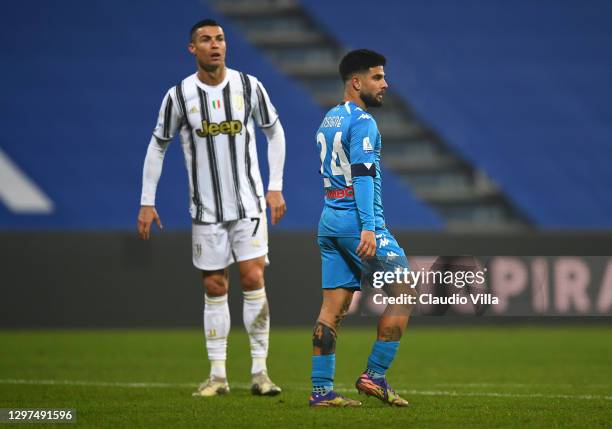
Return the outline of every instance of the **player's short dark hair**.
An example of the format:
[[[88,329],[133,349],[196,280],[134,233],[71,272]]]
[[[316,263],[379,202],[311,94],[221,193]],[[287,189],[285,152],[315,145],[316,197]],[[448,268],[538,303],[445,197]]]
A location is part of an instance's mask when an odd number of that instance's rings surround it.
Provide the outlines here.
[[[190,33],[190,40],[193,40],[193,37],[198,29],[203,27],[212,26],[220,26],[221,25],[214,20],[212,19],[203,19],[194,24],[191,28]]]
[[[339,73],[344,83],[355,73],[367,71],[369,68],[379,66],[385,66],[386,62],[386,58],[382,54],[366,49],[359,49],[348,52],[342,59],[339,66]]]

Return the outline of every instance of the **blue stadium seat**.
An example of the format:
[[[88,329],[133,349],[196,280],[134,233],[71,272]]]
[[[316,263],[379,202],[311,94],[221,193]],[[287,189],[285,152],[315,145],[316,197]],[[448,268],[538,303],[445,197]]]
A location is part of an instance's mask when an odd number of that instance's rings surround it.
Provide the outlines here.
[[[470,162],[487,172],[506,194],[537,226],[545,228],[612,228],[612,169],[609,165],[612,154],[612,86],[609,81],[612,74],[612,26],[612,3],[601,0],[586,3],[575,0],[550,3],[521,0],[514,2],[475,0],[458,2],[451,0],[386,1],[378,6],[364,0],[332,2],[314,0],[303,3],[314,17],[345,46],[352,48],[367,47],[381,51],[389,57],[387,71],[390,84],[426,121]]]
[[[51,215],[16,215],[0,202],[0,229],[134,229],[139,202],[142,163],[161,100],[166,90],[194,70],[194,62],[186,50],[189,27],[199,19],[212,16],[222,21],[202,2],[191,0],[178,5],[159,0],[150,1],[145,5],[115,0],[81,2],[74,0],[51,3],[44,0],[23,0],[4,7],[0,22],[0,43],[3,66],[0,75],[4,83],[0,106],[1,126],[0,147],[53,201],[55,209]],[[314,136],[323,114],[304,90],[280,73],[227,24],[225,29],[229,39],[228,65],[258,76],[266,86],[280,113],[287,136],[287,154],[285,192],[289,210],[281,227],[313,230],[318,222],[323,196]],[[174,142],[168,152],[158,193],[158,207],[166,228],[189,228],[187,180],[180,147]],[[391,174],[385,171],[385,190],[388,220],[396,227],[440,228],[440,221],[430,208],[414,198],[406,187],[396,183]],[[260,164],[266,165],[265,139],[258,135]],[[261,171],[266,184],[267,174],[265,166]]]

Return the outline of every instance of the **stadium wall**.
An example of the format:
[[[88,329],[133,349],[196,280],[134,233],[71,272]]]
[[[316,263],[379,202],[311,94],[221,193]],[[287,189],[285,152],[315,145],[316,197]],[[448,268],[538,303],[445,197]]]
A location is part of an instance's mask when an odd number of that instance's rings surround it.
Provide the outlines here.
[[[139,241],[134,234],[125,232],[106,233],[94,232],[2,232],[0,236],[1,285],[0,328],[100,327],[200,327],[203,297],[198,273],[191,265],[190,235],[186,232],[165,232],[157,234],[150,242]],[[550,307],[539,315],[605,316],[611,321],[612,309],[608,302],[612,296],[612,257],[590,258],[586,256],[609,254],[612,247],[612,233],[520,233],[509,235],[482,234],[477,235],[424,232],[406,232],[396,235],[414,261],[414,255],[471,255],[510,256],[503,260],[515,268],[504,274],[509,279],[533,275],[533,255],[555,255],[547,259],[547,276],[550,280]],[[271,234],[271,263],[266,276],[267,289],[272,310],[272,322],[274,326],[310,325],[317,313],[321,298],[320,279],[320,261],[314,232],[278,232]],[[558,268],[563,256],[578,256],[574,261],[583,271],[585,282],[583,299],[589,304],[585,312],[574,301],[568,311],[559,311],[553,299],[560,287],[571,290],[573,273],[567,274],[569,283],[562,286]],[[529,306],[534,281],[526,279],[522,285],[513,284],[516,292],[505,315],[538,316]],[[235,327],[240,325],[242,298],[234,272],[231,277],[230,303]],[[450,323],[456,320],[452,317],[418,317],[416,323]],[[352,317],[352,323],[366,322],[365,317]],[[518,321],[521,317],[507,319]]]

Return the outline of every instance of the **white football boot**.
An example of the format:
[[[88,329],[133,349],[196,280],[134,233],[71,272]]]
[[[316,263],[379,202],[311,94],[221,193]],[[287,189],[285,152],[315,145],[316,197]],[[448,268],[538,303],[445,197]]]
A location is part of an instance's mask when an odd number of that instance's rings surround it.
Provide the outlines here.
[[[215,396],[228,394],[230,390],[227,379],[223,378],[217,378],[212,376],[201,384],[196,392],[194,392],[192,396],[210,397]]]
[[[277,395],[281,393],[281,388],[272,382],[268,375],[266,371],[262,371],[252,375],[252,381],[251,392],[253,395],[268,396],[273,396]]]

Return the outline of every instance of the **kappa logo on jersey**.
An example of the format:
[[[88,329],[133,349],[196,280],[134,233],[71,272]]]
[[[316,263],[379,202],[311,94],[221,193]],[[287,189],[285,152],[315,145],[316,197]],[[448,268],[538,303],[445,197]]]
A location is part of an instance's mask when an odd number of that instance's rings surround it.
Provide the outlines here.
[[[363,119],[371,119],[372,117],[371,115],[367,114],[363,113],[365,114],[361,114],[358,118],[358,120]]]
[[[241,121],[237,120],[232,120],[230,121],[223,121],[219,123],[210,122],[206,121],[202,121],[202,128],[196,130],[196,133],[199,137],[216,136],[220,134],[226,134],[232,136],[239,134],[242,130],[243,126]]]
[[[363,151],[365,152],[369,152],[373,151],[373,147],[368,136],[365,136],[363,140]]]
[[[389,239],[382,234],[378,234],[377,233],[376,238],[381,240],[379,240],[379,248],[382,248],[388,245],[389,243]]]

